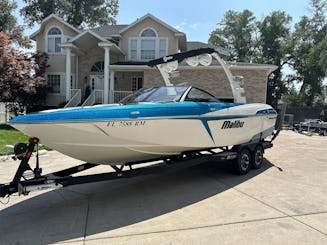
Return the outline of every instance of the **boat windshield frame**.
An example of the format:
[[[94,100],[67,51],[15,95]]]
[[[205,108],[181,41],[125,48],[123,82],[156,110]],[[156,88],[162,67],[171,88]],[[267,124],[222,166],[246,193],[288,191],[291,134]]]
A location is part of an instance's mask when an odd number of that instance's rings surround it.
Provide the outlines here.
[[[189,102],[215,102],[219,103],[221,101],[211,94],[204,90],[193,86],[188,86],[183,85],[179,86],[169,86],[153,87],[145,89],[145,88],[141,89],[130,95],[122,99],[119,103],[124,105],[133,104],[143,104],[160,103],[164,103]]]

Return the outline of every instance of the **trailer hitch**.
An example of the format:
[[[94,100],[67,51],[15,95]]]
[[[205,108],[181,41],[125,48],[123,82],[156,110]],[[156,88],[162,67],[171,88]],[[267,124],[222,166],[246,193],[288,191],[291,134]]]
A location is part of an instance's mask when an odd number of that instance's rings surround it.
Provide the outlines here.
[[[29,144],[21,143],[16,144],[14,148],[15,155],[13,159],[17,159],[21,160],[20,164],[18,168],[12,181],[8,184],[0,184],[0,197],[5,197],[14,193],[19,192],[19,185],[21,178],[24,178],[24,173],[29,170],[33,172],[34,178],[39,177],[42,171],[43,170],[39,168],[38,153],[37,154],[37,159],[36,166],[33,171],[31,167],[28,163],[33,153],[35,146],[39,144],[39,139],[35,137],[31,137],[33,138],[29,138]]]
[[[0,184],[0,198],[4,198],[16,193],[20,195],[28,195],[31,191],[38,190],[42,190],[52,188],[57,188],[65,186],[65,183],[72,178],[71,174],[77,173],[88,169],[97,166],[96,164],[86,163],[73,167],[42,176],[42,169],[39,164],[39,154],[38,147],[39,139],[34,137],[29,139],[29,144],[21,143],[17,143],[14,148],[15,156],[12,158],[15,160],[21,160],[18,168],[11,182],[7,184]],[[30,166],[29,161],[32,155],[35,148],[36,148],[36,165],[34,169]],[[27,178],[26,170],[31,172],[31,176]]]

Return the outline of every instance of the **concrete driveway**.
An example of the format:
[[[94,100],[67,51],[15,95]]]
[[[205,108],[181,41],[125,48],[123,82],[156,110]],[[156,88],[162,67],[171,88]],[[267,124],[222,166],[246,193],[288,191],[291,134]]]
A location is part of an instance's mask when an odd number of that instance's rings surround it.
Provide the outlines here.
[[[0,244],[49,244],[53,243],[74,244],[245,244],[327,244],[327,137],[306,136],[289,132],[281,132],[272,149],[266,150],[264,166],[259,170],[253,170],[245,176],[234,175],[229,164],[208,163],[165,175],[161,175],[141,177],[74,186],[50,191],[35,192],[26,197],[12,196],[8,205],[0,205]],[[50,152],[40,158],[45,173],[80,163],[56,152]],[[0,183],[10,181],[17,167],[18,162],[0,160]],[[108,166],[101,166],[97,169],[89,170],[89,173],[108,171]]]

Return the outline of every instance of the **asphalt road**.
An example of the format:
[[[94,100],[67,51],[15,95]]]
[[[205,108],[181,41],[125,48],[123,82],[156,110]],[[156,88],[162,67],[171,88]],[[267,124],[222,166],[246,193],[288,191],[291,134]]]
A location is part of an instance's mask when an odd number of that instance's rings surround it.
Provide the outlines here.
[[[310,137],[290,132],[281,132],[272,149],[266,150],[264,165],[260,170],[253,170],[244,176],[235,175],[228,163],[219,164],[215,163],[204,164],[168,174],[141,177],[74,186],[60,189],[35,192],[27,196],[12,196],[8,205],[0,205],[0,244],[50,244],[54,243],[71,244],[242,244],[327,244],[327,137],[314,136]],[[41,156],[41,162],[44,172],[50,172],[80,163],[53,151]],[[0,157],[0,183],[9,182],[19,163]],[[100,166],[99,169],[88,170],[89,173],[108,171],[108,166]]]

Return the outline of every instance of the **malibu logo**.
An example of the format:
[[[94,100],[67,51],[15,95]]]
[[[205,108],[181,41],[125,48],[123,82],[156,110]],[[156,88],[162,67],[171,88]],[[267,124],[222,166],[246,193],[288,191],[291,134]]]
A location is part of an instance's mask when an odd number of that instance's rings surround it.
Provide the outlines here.
[[[239,120],[237,120],[233,122],[231,121],[224,121],[223,125],[222,125],[221,129],[239,128],[242,128],[244,124],[245,123]]]

